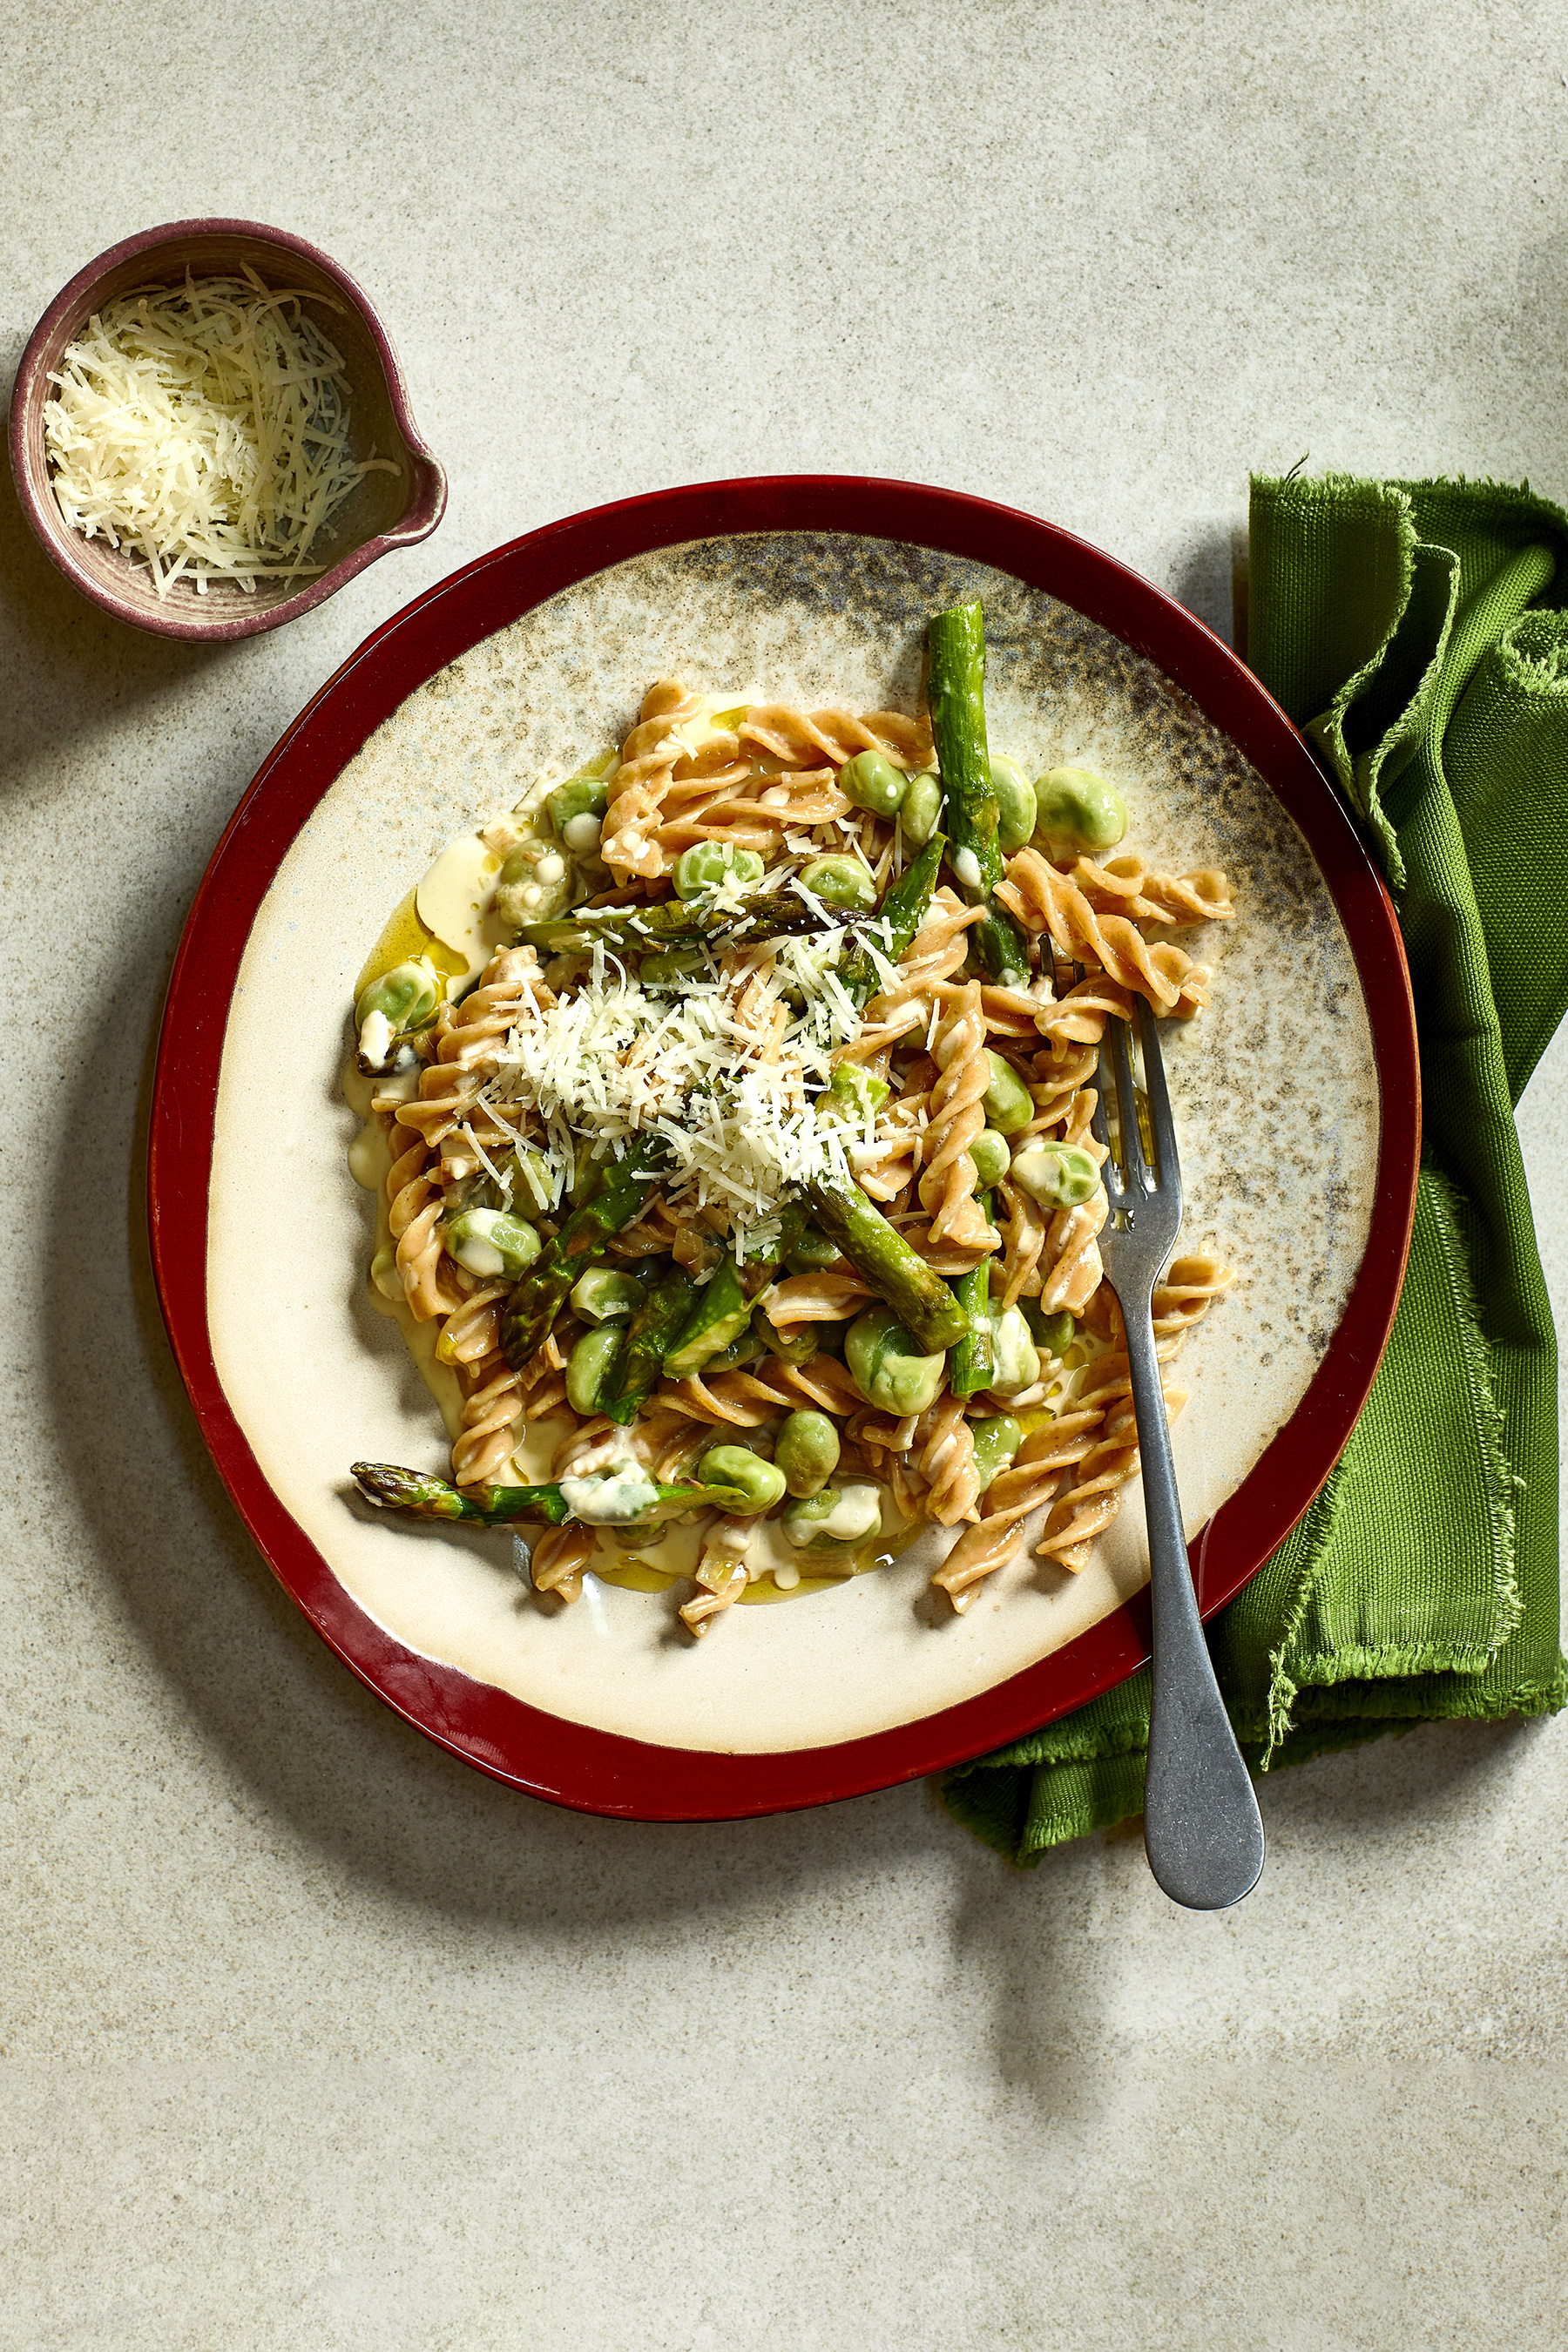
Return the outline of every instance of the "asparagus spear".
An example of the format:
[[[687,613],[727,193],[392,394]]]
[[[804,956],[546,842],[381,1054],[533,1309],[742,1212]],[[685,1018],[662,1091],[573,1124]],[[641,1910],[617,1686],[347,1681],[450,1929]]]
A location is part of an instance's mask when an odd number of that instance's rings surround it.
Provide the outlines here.
[[[601,1410],[618,1425],[629,1423],[656,1384],[666,1354],[690,1315],[698,1286],[684,1267],[672,1265],[663,1276],[651,1286],[642,1306],[635,1311],[617,1365],[616,1380],[609,1394],[601,1400]]]
[[[366,1499],[380,1507],[424,1517],[489,1525],[505,1524],[521,1518],[541,1518],[556,1527],[574,1517],[559,1484],[534,1486],[479,1486],[464,1491],[440,1478],[397,1465],[360,1462],[350,1471]],[[671,1485],[649,1481],[656,1500],[647,1512],[710,1508],[742,1517],[757,1509],[758,1501],[740,1486],[725,1483]]]
[[[673,900],[648,907],[586,911],[523,927],[519,940],[548,954],[589,950],[597,940],[617,952],[636,954],[708,944],[718,946],[737,936],[747,944],[822,929],[821,919],[792,891],[773,892],[746,901],[737,915],[705,914],[700,903]],[[839,977],[855,1002],[863,1003],[880,985],[880,975],[866,944],[868,940],[889,963],[897,963],[909,946],[934,893],[944,842],[935,835],[911,866],[889,887],[874,914],[846,926],[854,940],[840,960]]]
[[[512,1370],[520,1371],[549,1332],[574,1284],[589,1265],[603,1255],[611,1235],[631,1223],[645,1205],[648,1190],[662,1171],[668,1151],[662,1139],[646,1136],[607,1168],[603,1186],[593,1199],[573,1212],[510,1294],[501,1322],[500,1345]]]
[[[663,1370],[668,1378],[681,1379],[709,1368],[748,1330],[764,1281],[798,1242],[809,1215],[808,1203],[800,1198],[788,1203],[780,1213],[779,1233],[772,1247],[749,1258],[743,1270],[731,1256],[712,1276],[663,1359]]]
[[[975,926],[971,938],[988,974],[1004,984],[1019,984],[1027,975],[1027,954],[1018,925],[993,897],[1003,874],[997,804],[991,780],[983,698],[984,646],[982,606],[976,601],[932,616],[928,627],[928,702],[944,789],[952,869],[966,902],[986,907],[984,920]]]
[[[969,1328],[953,1349],[949,1370],[949,1385],[954,1396],[968,1397],[989,1388],[995,1370],[994,1351],[988,1313],[990,1261],[984,1258],[953,1285],[955,1297],[968,1318]],[[981,1195],[979,1203],[989,1223],[993,1200],[989,1192]]]
[[[942,835],[935,833],[906,871],[890,885],[875,914],[858,929],[856,942],[839,961],[838,978],[856,1005],[863,1005],[884,983],[870,950],[873,946],[887,963],[896,965],[910,945],[934,894],[945,844]]]
[[[676,898],[649,906],[580,910],[563,917],[522,926],[518,940],[550,954],[589,950],[598,941],[617,952],[634,954],[720,941],[739,932],[745,940],[821,929],[821,921],[794,891],[773,891],[744,900],[737,912],[718,915],[699,901]]]
[[[934,1354],[952,1346],[966,1335],[970,1319],[946,1283],[931,1270],[857,1185],[843,1185],[826,1177],[810,1180],[805,1189],[817,1223],[927,1352]]]

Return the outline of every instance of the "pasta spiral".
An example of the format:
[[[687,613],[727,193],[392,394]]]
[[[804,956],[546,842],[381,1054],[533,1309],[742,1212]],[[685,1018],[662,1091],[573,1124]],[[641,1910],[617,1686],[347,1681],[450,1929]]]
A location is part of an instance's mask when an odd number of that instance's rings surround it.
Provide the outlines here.
[[[934,1242],[949,1237],[959,1246],[988,1251],[997,1243],[975,1193],[978,1173],[969,1148],[985,1126],[984,1099],[990,1079],[979,982],[972,982],[939,1029],[933,1053],[941,1072],[931,1091],[929,1119],[921,1152],[923,1166],[918,1186],[920,1201],[931,1215],[931,1234]]]
[[[1172,943],[1150,947],[1131,919],[1121,916],[1098,913],[1082,891],[1037,851],[1027,847],[1014,856],[997,898],[1030,929],[1047,931],[1059,953],[1068,961],[1091,960],[1110,979],[1147,998],[1159,1012],[1173,1011],[1181,999],[1194,961]]]

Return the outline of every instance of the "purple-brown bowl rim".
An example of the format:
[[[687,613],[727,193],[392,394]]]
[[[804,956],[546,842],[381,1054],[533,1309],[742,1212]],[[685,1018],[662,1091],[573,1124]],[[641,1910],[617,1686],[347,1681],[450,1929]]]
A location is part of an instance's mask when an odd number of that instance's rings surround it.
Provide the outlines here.
[[[195,642],[226,642],[276,628],[317,606],[377,559],[395,549],[416,544],[433,533],[445,511],[448,495],[446,471],[415,424],[401,363],[374,304],[357,280],[323,249],[292,232],[247,219],[211,216],[166,223],[125,238],[85,265],[50,302],[30,336],[16,372],[9,413],[9,451],[14,481],[24,514],[47,556],[79,591],[129,625],[163,635]],[[107,589],[73,560],[69,541],[75,539],[45,488],[41,491],[27,458],[26,438],[32,414],[47,394],[46,351],[62,320],[93,287],[122,264],[184,238],[204,236],[251,237],[299,256],[324,273],[363,318],[377,352],[397,430],[414,467],[415,496],[396,528],[374,534],[297,593],[256,614],[199,624],[148,609]]]

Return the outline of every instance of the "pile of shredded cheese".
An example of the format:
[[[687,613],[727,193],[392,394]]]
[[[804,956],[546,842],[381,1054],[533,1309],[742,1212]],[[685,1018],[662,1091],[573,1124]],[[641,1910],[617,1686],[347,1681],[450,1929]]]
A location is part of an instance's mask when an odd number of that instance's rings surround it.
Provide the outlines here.
[[[527,997],[480,1098],[504,1126],[514,1123],[519,1110],[532,1110],[546,1127],[546,1153],[560,1180],[569,1183],[582,1146],[621,1150],[639,1133],[657,1132],[669,1149],[671,1171],[662,1189],[670,1205],[698,1212],[715,1203],[726,1212],[739,1257],[763,1244],[783,1199],[806,1178],[830,1171],[847,1181],[849,1152],[873,1136],[847,1117],[843,1097],[827,1105],[806,1097],[807,1082],[820,1087],[830,1076],[833,1050],[857,1034],[860,1016],[832,970],[842,934],[782,942],[763,1003],[773,1007],[783,989],[802,1004],[776,1041],[740,1018],[740,998],[752,975],[691,976],[678,997],[649,993],[599,947],[588,984],[547,1007]]]
[[[105,307],[63,354],[43,419],[55,494],[68,525],[143,559],[161,598],[184,575],[204,593],[210,580],[229,582],[253,594],[257,579],[309,577],[325,567],[305,560],[321,531],[367,472],[399,470],[390,459],[351,459],[343,358],[302,308],[300,289],[268,290],[248,268],[242,279],[185,280],[184,286],[132,292]]]

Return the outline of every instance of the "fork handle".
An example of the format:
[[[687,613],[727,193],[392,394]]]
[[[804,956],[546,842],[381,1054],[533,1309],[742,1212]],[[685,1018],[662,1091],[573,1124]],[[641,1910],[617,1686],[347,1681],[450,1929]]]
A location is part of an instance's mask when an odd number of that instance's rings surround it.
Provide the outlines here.
[[[1152,1560],[1152,1690],[1144,1802],[1145,1849],[1152,1873],[1168,1897],[1192,1909],[1216,1910],[1241,1901],[1257,1885],[1264,1864],[1264,1836],[1256,1794],[1219,1692],[1198,1612],[1185,1543],[1150,1310],[1123,1314]]]

